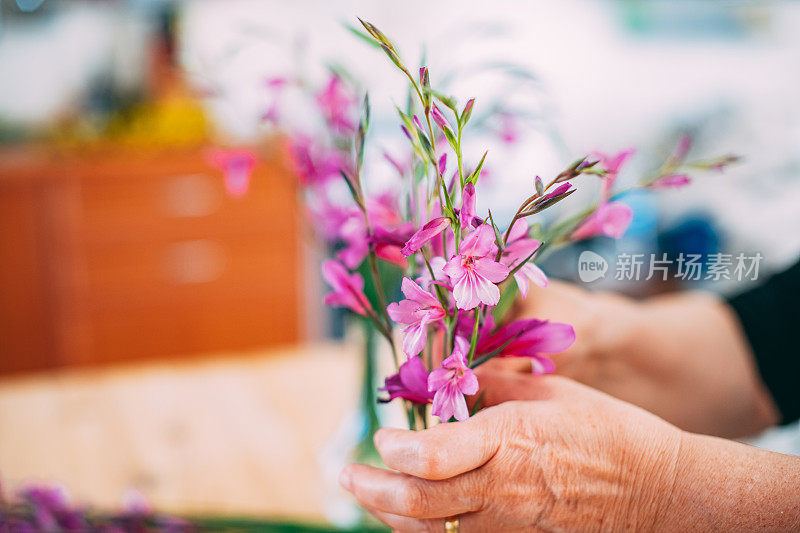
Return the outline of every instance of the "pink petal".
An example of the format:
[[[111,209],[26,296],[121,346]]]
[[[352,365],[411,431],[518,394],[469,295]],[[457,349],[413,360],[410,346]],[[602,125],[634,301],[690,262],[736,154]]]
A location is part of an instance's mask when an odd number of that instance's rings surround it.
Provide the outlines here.
[[[529,226],[527,221],[523,218],[517,220],[512,227],[509,233],[508,242],[512,242],[518,239],[528,236]]]
[[[531,359],[532,367],[532,373],[535,375],[542,375],[551,374],[555,372],[555,363],[550,359],[546,357],[542,356],[536,356]]]
[[[521,296],[524,300],[527,296],[529,285],[529,281],[522,271],[521,269],[514,274],[514,278]]]
[[[463,421],[469,418],[469,412],[464,395],[457,393],[455,393],[452,399],[453,411],[453,415],[457,421]],[[446,419],[441,419],[444,421]]]
[[[475,217],[476,203],[475,185],[470,182],[466,184],[462,193],[462,203],[461,210],[459,214],[462,229],[467,228],[471,225]]]
[[[508,267],[488,257],[484,257],[474,261],[474,265],[473,267],[476,273],[490,281],[497,283],[501,282],[507,278],[510,271]]]
[[[416,301],[423,305],[431,307],[441,307],[441,304],[437,298],[430,293],[422,289],[415,281],[408,277],[404,277],[401,285],[401,289],[406,298]]]
[[[447,228],[450,223],[448,218],[444,217],[440,217],[428,222],[409,239],[402,250],[403,255],[407,257],[417,251],[429,241]]]
[[[413,357],[420,353],[424,349],[427,339],[427,323],[423,321],[419,323],[411,325],[404,329],[403,348],[404,353],[409,357]]]
[[[418,323],[424,315],[424,311],[421,305],[415,301],[406,299],[399,302],[390,304],[387,307],[387,312],[392,320],[401,324],[411,324]]]
[[[433,415],[438,417],[444,422],[446,422],[453,416],[455,399],[454,394],[447,385],[437,391],[434,397],[431,410]]]
[[[453,294],[456,301],[456,306],[461,309],[466,310],[472,309],[478,306],[481,302],[478,292],[478,282],[474,273],[470,272],[466,272],[461,277],[454,281]],[[485,281],[491,285],[489,281]],[[487,294],[492,295],[488,291]]]
[[[660,177],[652,183],[651,187],[656,188],[681,188],[691,183],[691,178],[685,174],[680,174],[676,175],[668,175]]]
[[[633,214],[631,208],[626,204],[622,202],[609,202],[606,206],[602,216],[602,233],[607,236],[613,238],[618,238],[622,237],[629,227]]]
[[[427,383],[429,391],[434,392],[439,390],[449,383],[453,374],[452,370],[441,368],[437,368],[430,372]]]
[[[473,370],[469,369],[465,373],[459,382],[459,389],[462,393],[466,395],[470,395],[474,394],[478,392],[479,386],[478,380]]]
[[[476,285],[475,292],[480,302],[490,306],[494,306],[499,302],[500,296],[499,288],[492,282],[481,276],[476,276]],[[468,309],[464,307],[463,309]]]
[[[399,376],[404,386],[410,391],[423,396],[427,396],[428,392],[428,375],[423,363],[419,357],[412,357],[402,365],[399,370]]]
[[[461,255],[465,256],[482,257],[490,254],[496,251],[495,238],[494,230],[489,226],[485,224],[480,226],[467,235],[462,242],[460,249]]]

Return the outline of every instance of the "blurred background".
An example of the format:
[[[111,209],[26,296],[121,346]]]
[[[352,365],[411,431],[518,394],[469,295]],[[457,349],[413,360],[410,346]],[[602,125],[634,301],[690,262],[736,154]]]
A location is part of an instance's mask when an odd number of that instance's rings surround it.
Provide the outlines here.
[[[681,192],[628,197],[636,213],[630,230],[620,242],[595,241],[584,246],[610,257],[617,252],[762,254],[760,279],[796,260],[800,244],[800,8],[799,2],[715,2],[699,0],[421,1],[404,2],[236,0],[0,0],[0,480],[11,489],[30,479],[63,482],[74,499],[113,509],[134,489],[159,509],[182,514],[263,517],[351,525],[356,519],[334,483],[358,389],[359,364],[335,314],[324,308],[317,264],[323,252],[309,237],[297,186],[276,128],[264,117],[275,103],[268,80],[297,75],[321,84],[330,68],[347,72],[369,90],[374,109],[372,143],[389,151],[403,145],[392,105],[405,99],[403,83],[387,60],[346,29],[359,15],[382,28],[409,58],[425,58],[433,80],[461,98],[495,103],[498,120],[473,137],[475,158],[488,148],[485,206],[507,219],[520,196],[507,191],[530,187],[534,175],[551,176],[585,152],[638,149],[621,181],[657,167],[686,132],[693,137],[692,159],[735,153],[744,161],[723,174],[705,176]],[[595,285],[639,296],[694,287],[728,293],[743,289],[738,282],[619,282],[610,277]],[[228,195],[218,150],[256,150],[249,191],[243,196]],[[550,276],[576,280],[580,247],[554,253],[544,266]],[[800,454],[800,432],[794,427],[762,437],[758,445]],[[289,98],[282,105],[283,123],[302,130],[309,121],[307,108]],[[379,187],[391,170],[377,150],[368,156],[369,187]]]

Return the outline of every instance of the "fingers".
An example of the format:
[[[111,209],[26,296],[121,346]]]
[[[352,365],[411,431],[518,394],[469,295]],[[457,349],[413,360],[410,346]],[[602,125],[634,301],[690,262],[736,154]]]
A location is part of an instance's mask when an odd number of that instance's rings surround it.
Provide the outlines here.
[[[375,436],[375,444],[384,462],[388,467],[410,475],[430,480],[439,480],[453,477],[482,466],[496,453],[500,441],[498,433],[500,429],[498,422],[480,413],[462,422],[441,424],[423,431],[412,431],[388,428],[380,429]]]
[[[384,513],[422,519],[447,517],[478,510],[481,504],[475,491],[469,489],[461,479],[434,481],[417,478],[404,474],[358,464],[345,466],[340,477],[340,484],[355,496],[361,505]]]
[[[371,514],[394,531],[398,532],[441,533],[445,530],[444,525],[444,519],[422,519],[412,518],[374,510],[370,510]]]
[[[422,533],[442,533],[445,529],[445,524],[446,518],[420,519],[401,516],[370,509],[370,513],[394,531],[403,533],[407,532]],[[483,514],[473,514],[459,515],[458,517],[460,530],[469,532],[496,531],[498,528],[496,523],[493,524],[489,518]]]
[[[483,406],[488,407],[509,401],[518,400],[539,401],[552,399],[556,393],[553,377],[541,376],[489,369],[480,368],[476,370],[480,387],[478,395],[483,394]]]

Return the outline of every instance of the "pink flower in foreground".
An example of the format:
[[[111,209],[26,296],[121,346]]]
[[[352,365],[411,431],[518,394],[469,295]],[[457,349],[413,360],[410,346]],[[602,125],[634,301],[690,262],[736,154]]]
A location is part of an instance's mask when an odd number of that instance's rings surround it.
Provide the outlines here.
[[[482,225],[469,234],[462,242],[459,255],[454,256],[445,266],[444,271],[450,278],[453,284],[453,294],[458,308],[466,310],[473,309],[481,303],[488,305],[496,305],[500,297],[499,289],[495,284],[504,280],[509,275],[509,269],[504,265],[495,261],[491,256],[497,252],[494,231],[487,225]]]
[[[429,324],[437,323],[445,317],[446,313],[439,300],[431,293],[422,289],[412,278],[405,277],[402,282],[401,289],[406,298],[397,303],[390,304],[387,308],[388,315],[396,322],[407,325],[404,329],[403,350],[408,357],[414,357],[422,351],[427,341],[427,328]]]
[[[407,257],[420,249],[428,242],[436,236],[443,232],[450,224],[448,217],[440,217],[432,220],[427,223],[415,233],[411,237],[406,243],[402,250],[402,254]]]
[[[428,390],[428,374],[421,359],[415,356],[410,358],[400,366],[398,373],[386,378],[384,386],[381,389],[389,394],[389,398],[384,400],[378,400],[385,403],[399,397],[410,401],[414,403],[423,404],[430,403],[434,396],[434,394]]]
[[[326,305],[348,308],[354,312],[363,315],[367,315],[370,305],[363,291],[364,287],[364,281],[361,275],[357,273],[349,273],[345,267],[337,261],[328,259],[322,263],[322,273],[324,278],[334,291],[325,296]]]
[[[439,417],[442,422],[446,422],[453,416],[460,422],[470,417],[464,395],[471,395],[477,393],[479,387],[477,378],[473,370],[468,367],[467,356],[469,349],[469,344],[463,337],[456,337],[455,347],[451,355],[442,362],[441,367],[432,371],[428,377],[428,391],[435,392],[432,408],[432,414]]]
[[[245,150],[216,150],[211,155],[211,163],[216,167],[223,170],[226,189],[229,195],[235,197],[239,197],[245,194],[249,187],[251,173],[255,165],[256,161],[255,155],[251,151]]]
[[[652,188],[680,188],[690,184],[692,179],[686,174],[674,174],[672,175],[668,175],[662,176],[655,180],[651,185]]]
[[[574,342],[576,337],[573,327],[568,324],[532,319],[526,319],[513,322],[501,328],[493,334],[480,338],[476,350],[478,356],[493,352],[508,342],[497,356],[502,357],[531,357],[533,373],[537,375],[552,373],[556,368],[552,360],[544,355],[560,353],[568,349]]]
[[[601,235],[613,238],[618,238],[622,237],[629,227],[632,217],[632,210],[628,205],[622,202],[615,201],[601,204],[590,216],[586,218],[576,230],[572,233],[572,239],[579,240]]]
[[[324,89],[316,95],[316,101],[324,116],[326,121],[331,128],[338,133],[350,133],[354,128],[354,123],[351,117],[351,109],[356,100],[353,96],[347,93],[342,80],[339,76],[333,75]]]
[[[510,230],[508,240],[501,257],[501,263],[505,265],[511,270],[534,254],[540,245],[540,241],[528,237],[529,226],[525,219],[519,219]],[[523,298],[527,297],[530,282],[541,287],[545,287],[549,284],[545,273],[530,259],[522,267],[513,274],[515,280]]]

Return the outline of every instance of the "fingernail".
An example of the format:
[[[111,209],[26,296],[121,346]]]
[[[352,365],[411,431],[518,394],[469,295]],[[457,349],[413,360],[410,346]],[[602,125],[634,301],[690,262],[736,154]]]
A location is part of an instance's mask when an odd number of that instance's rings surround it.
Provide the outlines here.
[[[352,479],[351,470],[349,466],[345,466],[340,473],[338,480],[341,486],[350,492],[352,485]]]

